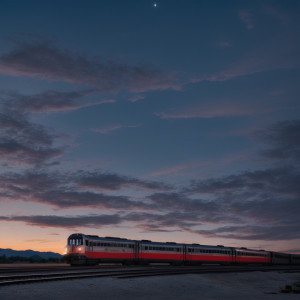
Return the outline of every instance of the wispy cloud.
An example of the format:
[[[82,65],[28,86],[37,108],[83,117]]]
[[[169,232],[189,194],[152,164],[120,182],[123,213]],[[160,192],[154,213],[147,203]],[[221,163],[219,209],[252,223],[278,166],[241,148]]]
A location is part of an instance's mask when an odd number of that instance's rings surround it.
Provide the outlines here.
[[[253,19],[253,14],[248,10],[244,9],[240,9],[238,12],[238,16],[242,22],[244,22],[247,28],[248,29],[252,29],[254,28]]]
[[[123,176],[118,174],[112,173],[104,173],[97,171],[91,172],[87,172],[81,171],[73,175],[76,182],[80,187],[91,188],[97,190],[101,189],[106,190],[118,190],[125,187],[136,187],[153,190],[157,189],[160,190],[167,190],[171,187],[161,182],[153,181],[142,180],[127,176]]]
[[[47,43],[40,43],[38,44],[25,44],[8,53],[4,54],[0,58],[0,73],[7,74],[14,76],[26,76],[44,78],[50,80],[84,84],[96,88],[101,92],[117,92],[126,89],[133,92],[142,92],[150,90],[161,90],[178,88],[175,78],[171,75],[151,67],[143,65],[137,65],[133,66],[123,63],[111,60],[102,60],[102,61],[90,59],[82,55],[76,55],[66,50],[61,50]]]
[[[300,158],[300,120],[291,120],[287,121],[279,122],[261,130],[255,132],[253,136],[272,146],[272,148],[265,150],[261,153],[264,157],[276,159],[290,159],[299,162]]]
[[[125,128],[136,128],[142,126],[140,125],[113,125],[113,126],[102,128],[97,128],[91,129],[91,131],[96,132],[102,134],[107,134],[113,131],[114,131]]]
[[[230,42],[223,40],[219,42],[219,46],[223,48],[227,48],[232,46]]]
[[[119,125],[114,125],[114,126],[103,128],[97,128],[91,129],[91,131],[103,134],[106,134],[110,132],[118,130],[124,127],[125,126]]]
[[[121,222],[120,216],[116,214],[112,215],[106,215],[102,215],[82,216],[66,216],[48,215],[26,216],[14,216],[6,217],[0,216],[0,221],[15,222],[23,222],[29,225],[43,227],[69,228],[77,228],[82,226],[87,227],[98,227],[109,225],[115,225]]]
[[[116,101],[113,99],[105,99],[94,102],[85,101],[78,101],[83,98],[83,99],[87,96],[97,93],[97,90],[74,91],[70,92],[61,92],[50,90],[37,94],[29,95],[20,94],[15,92],[3,92],[2,95],[6,99],[6,106],[13,107],[22,111],[26,111],[36,113],[48,113],[61,111],[65,111],[76,110],[85,107],[108,103],[113,103]]]
[[[63,147],[55,146],[55,141],[60,137],[51,132],[43,126],[31,122],[26,112],[18,107],[14,107],[10,102],[5,102],[1,108],[2,110],[0,114],[0,159],[4,162],[12,162],[18,165],[21,164],[27,164],[40,165],[45,163],[49,163],[49,160],[56,158],[63,154],[65,150]]]
[[[88,207],[107,209],[147,209],[151,206],[144,201],[133,201],[130,196],[123,195],[117,196],[102,193],[102,191],[117,191],[123,188],[137,188],[155,191],[156,190],[168,190],[171,188],[165,184],[159,182],[142,180],[136,178],[110,173],[105,173],[97,171],[92,172],[82,171],[71,173],[66,172],[62,173],[56,172],[41,172],[33,170],[29,172],[19,173],[9,173],[0,175],[0,190],[1,198],[11,201],[23,201],[37,203],[67,209],[81,207]]]
[[[16,92],[9,91],[3,92],[0,99],[0,155],[1,153],[0,161],[12,163],[18,165],[33,165],[54,164],[50,160],[60,157],[65,152],[66,147],[56,145],[61,141],[61,136],[53,133],[53,131],[42,125],[37,124],[31,121],[30,117],[30,113],[39,113],[62,112],[79,109],[83,107],[116,102],[112,99],[106,99],[94,102],[78,100],[95,93],[95,90],[85,90],[87,91],[70,92],[46,91],[42,93],[30,95],[23,95]]]
[[[198,105],[194,107],[186,107],[174,109],[172,111],[158,112],[155,113],[159,118],[164,119],[180,119],[203,118],[211,118],[222,117],[243,116],[250,115],[257,112],[257,108],[252,105],[251,107],[248,103],[232,103],[232,101],[225,103],[216,103],[209,105],[205,104],[201,105]]]
[[[136,102],[145,98],[145,96],[143,95],[137,95],[135,96],[134,96],[130,98],[129,99],[130,102]]]

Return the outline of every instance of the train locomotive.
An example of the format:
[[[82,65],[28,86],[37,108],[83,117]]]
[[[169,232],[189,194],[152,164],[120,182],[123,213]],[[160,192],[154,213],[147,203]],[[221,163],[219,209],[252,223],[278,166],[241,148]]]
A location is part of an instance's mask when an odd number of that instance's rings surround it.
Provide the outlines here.
[[[156,263],[167,263],[177,265],[193,265],[206,263],[227,264],[300,264],[300,255],[294,254],[290,254],[243,248],[227,247],[220,245],[216,246],[212,246],[196,244],[186,244],[170,242],[153,242],[149,240],[131,240],[122,238],[110,237],[102,237],[91,235],[87,235],[80,233],[76,233],[69,236],[67,242],[67,253],[64,257],[66,262],[72,265],[95,265],[101,263],[143,264]]]

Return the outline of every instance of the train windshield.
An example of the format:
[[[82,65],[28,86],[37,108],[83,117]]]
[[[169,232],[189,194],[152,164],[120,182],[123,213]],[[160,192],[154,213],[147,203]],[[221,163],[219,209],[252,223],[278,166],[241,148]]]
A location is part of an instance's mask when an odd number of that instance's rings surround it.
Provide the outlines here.
[[[76,234],[72,235],[68,238],[68,245],[72,246],[73,245],[78,246],[83,245],[83,239],[82,235],[74,235]]]
[[[69,238],[68,241],[68,245],[71,245],[69,246],[74,245],[76,246],[83,245],[83,240],[81,239],[73,239]]]

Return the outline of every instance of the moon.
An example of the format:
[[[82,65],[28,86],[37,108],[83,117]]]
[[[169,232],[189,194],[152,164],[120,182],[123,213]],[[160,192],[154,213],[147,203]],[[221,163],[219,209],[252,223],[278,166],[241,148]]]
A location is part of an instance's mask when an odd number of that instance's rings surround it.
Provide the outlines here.
[[[157,8],[157,3],[154,3],[153,6],[155,8]]]

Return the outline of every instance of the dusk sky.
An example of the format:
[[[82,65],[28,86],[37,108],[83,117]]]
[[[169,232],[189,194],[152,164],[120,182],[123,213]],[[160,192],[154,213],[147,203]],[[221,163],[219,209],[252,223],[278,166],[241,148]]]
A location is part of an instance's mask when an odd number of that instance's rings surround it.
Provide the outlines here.
[[[0,8],[0,248],[63,252],[68,235],[76,232],[106,236],[213,245],[243,246],[248,248],[300,253],[300,0],[219,1],[203,0],[114,0],[1,0]]]

